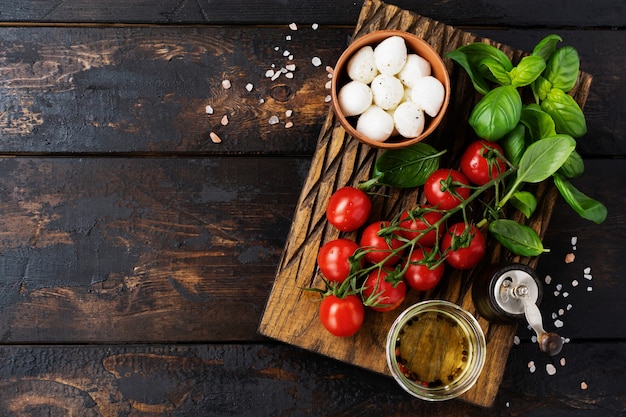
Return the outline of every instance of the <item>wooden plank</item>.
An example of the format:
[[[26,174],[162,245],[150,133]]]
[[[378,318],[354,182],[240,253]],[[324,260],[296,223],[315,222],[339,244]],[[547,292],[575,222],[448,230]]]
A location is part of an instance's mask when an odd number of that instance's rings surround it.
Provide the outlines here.
[[[333,66],[346,45],[352,28],[303,28],[294,33],[284,25],[277,28],[202,27],[170,27],[148,28],[112,27],[103,28],[45,27],[0,28],[0,153],[111,154],[266,154],[313,155],[319,132],[329,108],[324,98],[328,95],[326,65]],[[577,48],[581,55],[583,71],[594,74],[594,82],[586,105],[589,133],[579,141],[578,151],[585,156],[626,156],[626,144],[619,133],[626,130],[626,118],[620,117],[619,110],[626,99],[626,80],[621,74],[626,52],[626,34],[622,31],[600,30],[556,30],[566,43]],[[536,41],[552,31],[511,29],[473,28],[479,35],[498,40],[517,49],[530,50]],[[292,79],[281,76],[273,82],[264,76],[273,64],[283,68],[290,61],[282,55],[285,49],[293,53],[296,70]],[[208,135],[213,130],[223,139],[221,144],[214,144]],[[322,59],[323,65],[315,68],[310,61],[315,54]],[[226,78],[232,78],[232,88],[226,91],[220,83]],[[279,117],[279,124],[269,125],[271,116]],[[206,105],[212,105],[214,115],[206,115]],[[249,81],[255,87],[251,93],[244,88]],[[229,125],[221,125],[223,115],[228,115]],[[290,118],[285,115],[288,110],[294,111]],[[289,121],[294,127],[285,128]]]
[[[0,158],[0,339],[3,343],[134,342],[256,340],[258,321],[269,291],[300,188],[309,165],[308,159],[280,159],[281,171],[276,175],[277,160],[271,158],[239,157],[202,159],[186,158]],[[233,315],[236,326],[223,315]]]
[[[492,409],[484,409],[459,402],[428,403],[411,397],[399,389],[391,379],[284,345],[185,345],[19,346],[0,346],[0,391],[0,415],[102,416],[151,415],[165,416],[182,415],[223,416],[335,416],[342,415],[387,416],[426,415],[436,417],[492,417],[506,415],[548,415],[556,417],[588,416],[605,417],[620,415],[626,405],[625,384],[626,342],[612,344],[596,343],[570,344],[567,348],[565,367],[556,361],[557,374],[550,376],[545,371],[545,358],[536,358],[534,345],[523,344],[512,349],[500,392]],[[538,370],[532,374],[528,367],[529,360],[534,360]],[[587,383],[587,389],[581,389],[581,382]]]
[[[17,8],[15,3],[3,2],[0,6],[0,16],[4,21],[21,22],[150,23],[154,24],[191,23],[232,24],[285,24],[297,22],[302,24],[353,25],[357,18],[363,2],[350,0],[337,0],[330,3],[324,0],[287,0],[279,1],[257,0],[210,0],[189,1],[169,0],[111,0],[105,3],[94,3],[89,0],[69,0],[61,2],[52,2],[45,0],[21,0]],[[618,0],[608,0],[601,2],[570,1],[565,7],[561,1],[555,0],[544,1],[532,0],[523,3],[513,0],[487,0],[478,4],[461,0],[453,1],[427,0],[417,3],[412,0],[392,0],[388,3],[453,25],[466,24],[478,25],[531,26],[623,27],[624,3]]]
[[[307,301],[300,288],[322,285],[316,270],[316,255],[320,246],[339,235],[337,230],[328,226],[324,218],[326,203],[332,192],[343,185],[356,183],[368,179],[377,152],[349,137],[330,113],[322,130],[310,172],[301,195],[294,221],[277,274],[276,280],[260,325],[260,332],[267,336],[378,372],[388,374],[385,356],[385,337],[392,323],[400,311],[367,316],[362,330],[351,338],[336,338],[325,331],[317,319],[315,303]],[[355,31],[355,37],[377,29],[397,29],[415,33],[433,45],[441,56],[462,45],[479,40],[471,35],[427,18],[374,0],[365,3]],[[437,148],[449,150],[442,166],[449,166],[468,140],[466,134],[467,127],[457,121],[466,120],[473,105],[479,99],[467,78],[447,60],[453,88],[451,104],[442,126],[428,142]],[[461,397],[477,405],[489,406],[494,401],[515,330],[512,325],[494,325],[479,317],[483,330],[487,336],[487,357],[485,367],[476,386]],[[470,292],[473,275],[481,272],[479,267],[467,273],[453,271],[437,290],[428,294],[408,294],[406,306],[424,298],[446,299],[454,302],[476,315]],[[380,194],[390,197],[374,199],[373,204],[380,209],[374,211],[380,220],[392,217],[416,201],[415,191],[388,190]],[[535,215],[526,223],[543,236],[547,228],[557,192],[550,186],[540,185],[536,192],[539,205]],[[486,263],[495,263],[515,259],[489,238]],[[585,102],[592,77],[583,73],[574,91],[575,98],[581,103]],[[523,52],[497,44],[517,62]],[[523,259],[516,260],[535,267],[537,258]]]

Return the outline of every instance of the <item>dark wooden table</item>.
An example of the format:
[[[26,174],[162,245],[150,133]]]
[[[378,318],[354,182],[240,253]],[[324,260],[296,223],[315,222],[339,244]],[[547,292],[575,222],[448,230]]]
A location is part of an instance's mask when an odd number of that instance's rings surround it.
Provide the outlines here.
[[[545,35],[556,32],[581,53],[581,69],[594,77],[585,109],[590,131],[577,145],[586,162],[586,173],[574,183],[582,190],[606,204],[610,215],[601,226],[581,220],[559,198],[544,243],[552,252],[541,257],[537,270],[542,279],[550,275],[541,307],[547,328],[560,319],[558,331],[568,340],[561,354],[551,358],[540,354],[523,324],[508,358],[503,382],[493,407],[486,410],[460,401],[426,403],[406,395],[392,379],[260,336],[258,328],[322,124],[329,110],[326,66],[332,66],[348,42],[363,3],[354,1],[288,0],[280,1],[74,0],[19,0],[0,4],[0,413],[4,416],[245,416],[402,416],[626,416],[626,334],[624,298],[626,292],[624,193],[626,142],[626,83],[622,67],[626,61],[625,4],[620,0],[591,3],[580,1],[390,1],[397,6],[526,51]],[[564,262],[568,253],[576,254],[574,262]],[[286,69],[275,78],[266,73]]]

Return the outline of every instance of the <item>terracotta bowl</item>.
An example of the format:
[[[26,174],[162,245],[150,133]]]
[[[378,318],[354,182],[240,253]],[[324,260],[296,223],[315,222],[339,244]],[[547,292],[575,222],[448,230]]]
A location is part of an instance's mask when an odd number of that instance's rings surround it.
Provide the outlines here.
[[[446,67],[438,53],[424,40],[413,34],[395,30],[381,30],[364,35],[354,40],[342,54],[335,67],[331,84],[331,102],[334,113],[347,133],[361,142],[377,148],[402,148],[418,142],[426,138],[437,128],[444,116],[450,99],[450,80]],[[401,36],[405,41],[408,53],[416,53],[431,63],[431,74],[443,84],[445,91],[444,101],[438,114],[433,118],[426,115],[425,126],[423,132],[415,138],[406,138],[399,135],[391,137],[383,142],[372,140],[362,134],[356,130],[357,116],[346,117],[341,110],[338,100],[338,94],[342,86],[350,81],[346,67],[351,57],[363,47],[368,45],[374,47],[383,40],[392,36]]]

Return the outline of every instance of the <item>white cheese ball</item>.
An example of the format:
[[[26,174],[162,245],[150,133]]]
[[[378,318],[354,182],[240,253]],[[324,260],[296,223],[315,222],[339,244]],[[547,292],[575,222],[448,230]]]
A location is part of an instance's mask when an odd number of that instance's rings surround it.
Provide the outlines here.
[[[348,76],[352,80],[359,81],[367,84],[371,83],[374,78],[378,73],[374,57],[374,49],[370,46],[364,46],[357,51],[349,60],[346,67]]]
[[[404,39],[398,36],[392,36],[385,39],[374,48],[374,56],[376,65],[379,72],[383,74],[394,75],[400,72],[407,60],[407,48]]]
[[[346,117],[355,116],[361,114],[371,106],[373,99],[372,91],[368,85],[359,81],[351,81],[343,86],[338,93],[338,102],[341,110]]]
[[[443,103],[445,95],[445,90],[443,84],[433,76],[427,76],[419,79],[413,87],[411,94],[411,100],[426,112],[429,116],[434,117],[437,115]]]
[[[422,77],[431,75],[431,66],[428,61],[419,55],[415,54],[408,54],[406,63],[402,69],[398,74],[398,77],[404,85],[410,88],[414,86],[418,79],[422,78]]]
[[[399,79],[392,75],[384,74],[378,74],[371,83],[371,89],[373,96],[373,102],[377,105],[386,110],[395,108],[402,100],[404,96],[404,88]]]
[[[394,124],[393,117],[379,106],[373,105],[358,117],[356,130],[373,141],[383,142],[391,136],[394,130]]]
[[[423,132],[425,124],[425,116],[423,110],[416,104],[412,102],[404,102],[397,107],[393,114],[395,128],[400,135],[406,138],[414,138],[418,136]]]

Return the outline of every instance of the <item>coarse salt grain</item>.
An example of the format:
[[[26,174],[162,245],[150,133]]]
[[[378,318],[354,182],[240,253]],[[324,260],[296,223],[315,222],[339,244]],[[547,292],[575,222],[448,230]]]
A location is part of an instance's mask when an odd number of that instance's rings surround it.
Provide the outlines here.
[[[574,288],[575,287],[578,286],[579,282],[577,280],[573,280],[571,284]]]
[[[285,111],[285,116],[287,117],[291,117],[293,113],[293,110],[289,109]]]
[[[565,310],[563,309],[559,309],[558,311],[558,315],[562,316],[563,314],[564,316]]]
[[[326,90],[327,89],[331,89],[332,85],[332,81],[328,81],[325,85]]]
[[[568,304],[566,307],[567,312],[568,311],[571,310],[573,306],[572,304]]]
[[[274,70],[270,69],[265,72],[265,77],[270,78],[274,75]]]
[[[228,80],[223,80],[222,83],[222,87],[225,89],[230,89],[232,85],[231,86],[231,82]]]
[[[221,120],[221,124],[224,126],[228,125],[229,121],[228,116],[226,115],[224,115]]]
[[[213,110],[212,106],[208,105],[205,108],[206,115],[207,114],[213,114],[214,112],[214,108]]]
[[[298,30],[297,24],[295,23],[291,23],[290,25],[289,23],[289,28],[294,31]]]
[[[563,292],[562,296],[565,298],[569,296],[569,293],[567,292]]]
[[[566,364],[566,360],[563,356],[563,358],[561,358],[559,363],[560,363],[561,366],[565,366]]]
[[[272,75],[271,80],[271,81],[275,81],[281,74],[281,71],[277,71]]]
[[[591,272],[591,267],[587,267],[582,271],[586,274],[590,274]]]
[[[293,40],[292,39],[291,35],[287,35],[286,37],[285,35],[285,40],[289,41]]]
[[[554,296],[559,296],[560,295],[560,291],[554,291]]]
[[[296,65],[294,64],[287,64],[285,67],[286,70],[291,71],[295,71],[296,69]]]
[[[214,143],[221,143],[222,141],[220,137],[214,132],[210,132],[209,136],[210,136],[211,141]]]
[[[324,101],[328,103],[329,102],[331,101],[331,96],[329,95],[327,95],[324,100]]]
[[[519,345],[521,341],[519,337],[520,336],[515,335],[514,338],[513,342],[515,345]]]
[[[578,240],[577,236],[573,236],[571,239],[571,245],[574,246],[577,244],[577,240]]]
[[[247,91],[250,92],[252,91],[254,87],[252,83],[248,83],[245,88],[246,88]]]
[[[581,381],[580,387],[582,390],[586,390],[588,388],[588,384],[587,383],[583,381],[582,383]]]
[[[286,57],[290,55],[290,51],[289,50],[285,50],[283,53],[283,56]]]
[[[293,122],[289,121],[290,122],[285,123],[285,128],[288,129],[292,127],[293,127]]]
[[[334,72],[334,68],[330,66],[326,66],[325,69],[328,73],[332,76],[332,75]]]
[[[548,375],[555,375],[557,371],[556,367],[552,364],[547,364],[546,367],[546,371]]]
[[[319,27],[320,26],[316,23],[313,23],[311,27],[312,27],[313,30],[317,30]]]
[[[556,289],[560,291],[563,287],[562,284],[557,284],[556,287]]]
[[[575,258],[575,255],[572,253],[567,253],[565,257],[565,263],[569,263],[567,264],[574,262]]]
[[[555,327],[559,328],[563,327],[564,324],[563,321],[557,319],[557,320],[554,321],[554,323]]]
[[[311,61],[312,63],[315,67],[319,67],[322,63],[321,59],[318,57],[313,57]]]
[[[549,275],[547,275],[544,280],[545,283],[549,285],[551,283],[552,277]]]
[[[275,116],[271,116],[268,122],[269,122],[270,125],[273,125],[279,123],[279,119],[278,117],[274,115]]]
[[[588,286],[587,289],[588,292],[592,292],[593,290],[594,289],[590,286]]]
[[[289,72],[285,74],[285,77],[289,79],[293,79],[294,75],[292,72]]]

